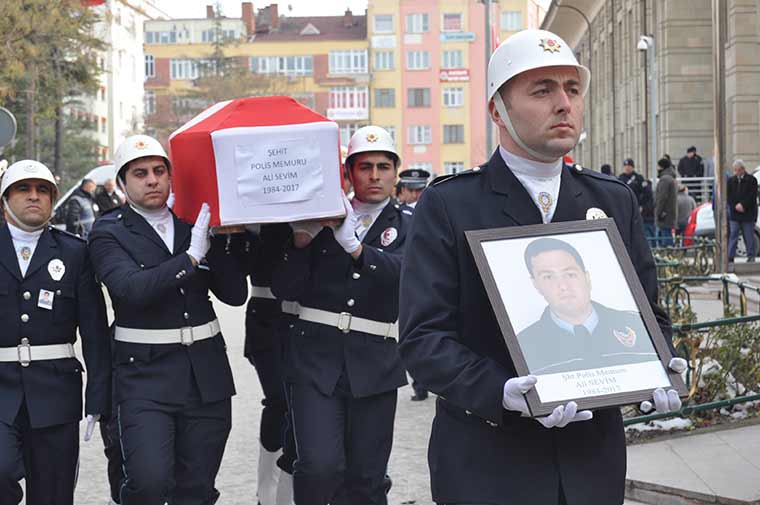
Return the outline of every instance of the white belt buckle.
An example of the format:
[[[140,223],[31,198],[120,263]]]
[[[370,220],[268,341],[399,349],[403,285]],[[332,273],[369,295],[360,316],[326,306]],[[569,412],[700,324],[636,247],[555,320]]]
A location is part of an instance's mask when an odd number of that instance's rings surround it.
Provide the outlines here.
[[[337,325],[338,329],[345,333],[349,332],[351,328],[351,324],[352,316],[349,312],[341,312],[339,315],[338,323]]]
[[[189,326],[180,328],[180,336],[181,344],[185,346],[191,346],[194,342],[193,331],[193,327]]]
[[[27,338],[23,338],[20,344],[17,346],[18,360],[22,367],[28,367],[32,361],[31,352],[31,347]]]

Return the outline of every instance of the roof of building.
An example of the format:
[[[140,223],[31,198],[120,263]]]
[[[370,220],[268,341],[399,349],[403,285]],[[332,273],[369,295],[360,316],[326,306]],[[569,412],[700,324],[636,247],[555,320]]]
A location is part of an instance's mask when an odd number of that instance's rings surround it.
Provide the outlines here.
[[[365,15],[352,15],[352,26],[346,26],[346,16],[292,17],[280,17],[278,30],[257,32],[254,41],[262,41],[273,42],[277,41],[312,40],[364,40],[367,36],[367,21]],[[317,33],[311,28],[304,30],[309,25],[316,29]]]

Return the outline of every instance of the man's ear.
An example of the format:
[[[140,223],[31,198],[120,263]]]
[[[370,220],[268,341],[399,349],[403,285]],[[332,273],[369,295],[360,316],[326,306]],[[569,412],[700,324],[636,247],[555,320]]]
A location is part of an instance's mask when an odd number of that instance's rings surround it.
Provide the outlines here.
[[[498,111],[496,108],[493,100],[490,100],[488,104],[488,111],[492,122],[501,127],[505,127],[504,123]]]

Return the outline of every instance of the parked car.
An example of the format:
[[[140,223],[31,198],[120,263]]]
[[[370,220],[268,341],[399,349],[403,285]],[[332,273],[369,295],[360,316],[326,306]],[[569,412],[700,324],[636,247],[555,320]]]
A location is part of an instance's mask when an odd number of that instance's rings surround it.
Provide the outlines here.
[[[53,225],[59,228],[65,228],[65,213],[69,199],[74,191],[79,187],[83,179],[88,178],[94,181],[97,185],[99,190],[108,179],[115,179],[116,175],[115,165],[111,164],[99,166],[91,170],[84,176],[78,180],[59,198],[54,207],[54,213],[51,221]],[[121,196],[123,196],[122,192],[119,190],[117,185],[116,192]]]
[[[712,203],[705,203],[696,207],[691,213],[684,234],[684,245],[693,245],[693,237],[715,237],[715,221]],[[736,252],[737,256],[742,257],[746,256],[746,249],[743,238],[740,234]],[[760,245],[760,214],[754,228],[755,241],[756,245]]]

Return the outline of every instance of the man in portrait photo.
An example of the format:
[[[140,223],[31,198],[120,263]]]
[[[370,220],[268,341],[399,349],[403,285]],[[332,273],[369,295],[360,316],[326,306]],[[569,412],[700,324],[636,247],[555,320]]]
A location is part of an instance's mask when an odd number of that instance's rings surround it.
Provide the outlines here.
[[[562,240],[547,237],[533,240],[525,250],[524,259],[534,287],[548,304],[539,319],[518,334],[518,340],[531,374],[548,374],[590,369],[651,361],[658,361],[658,357],[638,312],[615,310],[591,299],[592,284],[590,275],[578,251],[570,244]]]

